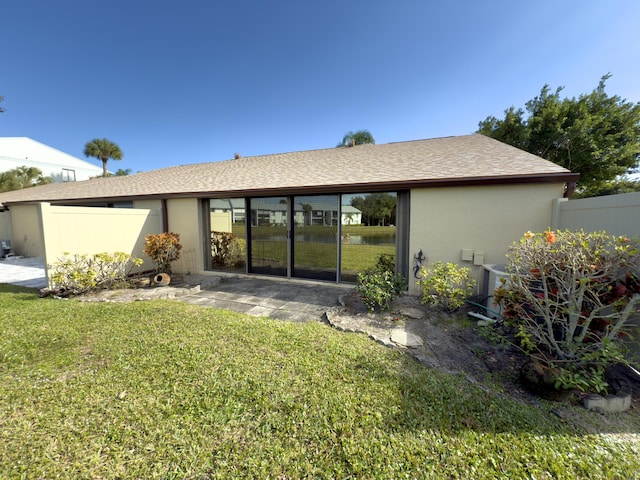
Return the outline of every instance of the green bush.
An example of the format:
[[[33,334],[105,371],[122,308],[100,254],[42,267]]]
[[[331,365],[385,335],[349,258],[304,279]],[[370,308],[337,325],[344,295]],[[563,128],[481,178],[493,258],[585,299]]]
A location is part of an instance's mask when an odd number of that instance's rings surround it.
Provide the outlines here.
[[[603,391],[608,386],[604,380],[604,371],[607,366],[624,360],[622,337],[628,335],[628,319],[640,310],[640,240],[608,235],[604,232],[586,233],[582,231],[548,231],[540,233],[527,232],[523,238],[511,246],[507,258],[507,272],[511,274],[504,286],[496,291],[495,298],[503,307],[506,320],[515,327],[520,345],[534,360],[557,372],[555,380],[556,388]]]
[[[424,265],[420,270],[419,275],[421,277],[417,284],[423,289],[422,303],[441,307],[446,311],[451,312],[461,307],[471,295],[476,281],[470,275],[470,269],[453,263],[446,263],[438,262],[427,269]]]
[[[167,232],[160,234],[148,234],[145,238],[145,244],[143,252],[152,259],[156,266],[157,273],[171,273],[171,263],[179,259],[182,247],[179,241],[179,234],[171,232]]]
[[[367,307],[370,312],[377,311],[385,311],[389,309],[392,301],[398,296],[402,295],[407,286],[406,281],[403,276],[394,272],[395,267],[393,257],[389,255],[381,254],[376,265],[362,272],[358,273],[356,284],[356,290],[359,294],[363,302]]]
[[[81,255],[77,254],[71,256],[67,253],[54,264],[49,266],[51,283],[55,289],[59,289],[68,295],[78,295],[92,290],[113,288],[123,286],[128,286],[128,276],[132,268],[142,264],[142,260],[133,257],[123,252],[101,253],[90,255],[85,254]]]

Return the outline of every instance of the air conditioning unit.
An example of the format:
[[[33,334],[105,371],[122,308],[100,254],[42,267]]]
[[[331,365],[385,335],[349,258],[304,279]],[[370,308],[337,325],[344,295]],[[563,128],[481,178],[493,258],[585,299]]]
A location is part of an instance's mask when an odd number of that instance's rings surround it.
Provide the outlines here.
[[[13,252],[11,246],[11,242],[8,240],[0,240],[0,257],[5,258],[10,257],[8,256],[13,256]]]
[[[482,294],[481,303],[486,307],[486,311],[485,315],[491,318],[500,319],[502,311],[501,306],[494,301],[494,294],[495,290],[503,285],[503,279],[507,279],[509,275],[506,271],[506,265],[502,264],[483,264],[484,271],[482,289]]]

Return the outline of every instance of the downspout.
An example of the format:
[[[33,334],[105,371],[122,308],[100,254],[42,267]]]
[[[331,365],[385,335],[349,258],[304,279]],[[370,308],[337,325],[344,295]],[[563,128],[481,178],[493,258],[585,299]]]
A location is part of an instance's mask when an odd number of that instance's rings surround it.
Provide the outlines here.
[[[567,182],[566,187],[564,194],[564,198],[571,199],[573,196],[575,192],[576,187],[576,183],[577,182],[573,181],[571,182]]]
[[[163,232],[169,232],[168,210],[167,209],[167,200],[162,198],[161,202],[162,218]]]

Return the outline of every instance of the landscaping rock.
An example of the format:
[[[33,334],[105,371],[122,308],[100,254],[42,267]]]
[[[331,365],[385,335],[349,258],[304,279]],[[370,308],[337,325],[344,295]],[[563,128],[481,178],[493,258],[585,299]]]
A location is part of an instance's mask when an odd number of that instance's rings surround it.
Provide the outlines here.
[[[422,347],[424,344],[423,340],[418,336],[414,334],[410,333],[403,329],[396,328],[391,331],[390,339],[392,342],[408,348],[413,348]]]
[[[631,401],[632,397],[630,393],[623,393],[625,394],[611,395],[605,397],[594,394],[590,395],[584,399],[584,405],[586,409],[609,413],[623,412],[629,409],[631,405]]]
[[[400,309],[400,314],[408,318],[413,319],[423,319],[425,316],[425,312],[422,310],[415,308],[404,308]]]

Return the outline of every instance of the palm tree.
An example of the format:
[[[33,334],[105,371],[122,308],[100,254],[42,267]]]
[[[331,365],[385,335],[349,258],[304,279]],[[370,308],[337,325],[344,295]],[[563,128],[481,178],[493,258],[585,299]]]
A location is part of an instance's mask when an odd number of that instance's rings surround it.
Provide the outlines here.
[[[367,130],[359,130],[355,132],[351,131],[344,135],[342,142],[338,144],[338,147],[349,147],[357,145],[366,144],[375,144],[375,140],[372,134]]]
[[[104,139],[94,139],[89,142],[87,142],[84,148],[84,155],[87,157],[93,157],[102,161],[103,165],[103,177],[108,177],[107,166],[108,159],[119,160],[123,159],[123,154],[119,146],[107,139],[103,138]]]

